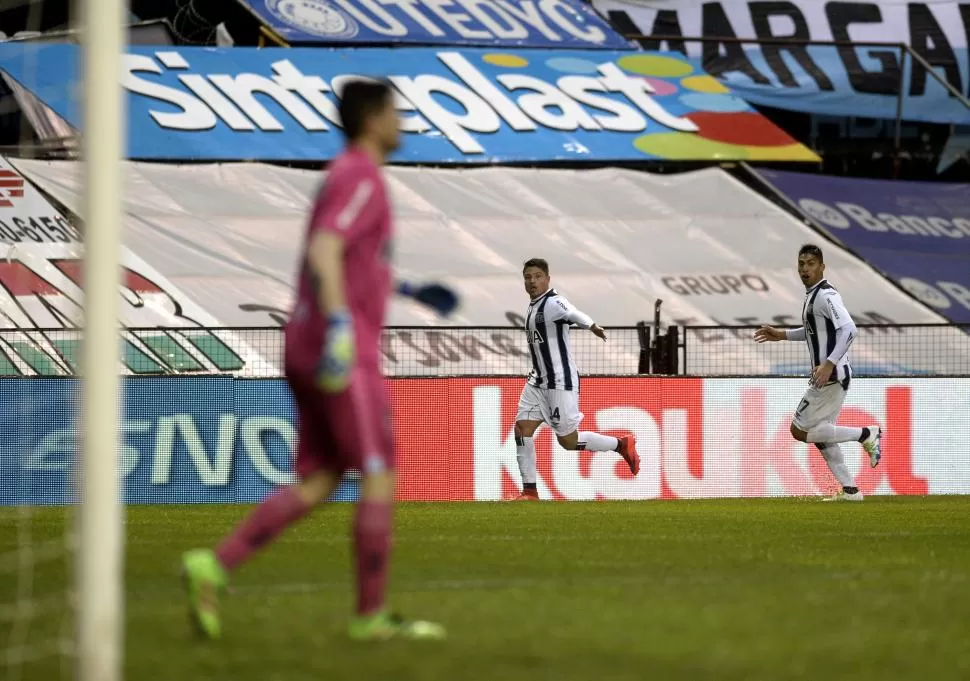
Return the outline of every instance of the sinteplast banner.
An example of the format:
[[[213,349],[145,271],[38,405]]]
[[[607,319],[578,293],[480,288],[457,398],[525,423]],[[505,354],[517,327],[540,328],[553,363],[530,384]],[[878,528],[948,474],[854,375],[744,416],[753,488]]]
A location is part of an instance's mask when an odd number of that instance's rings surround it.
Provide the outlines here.
[[[537,433],[538,485],[542,498],[563,500],[805,496],[832,492],[838,487],[815,448],[790,438],[791,413],[806,386],[802,379],[640,378],[585,378],[580,404],[589,430],[632,432],[637,438],[642,471],[633,479],[614,452],[598,452],[584,458],[562,449],[545,427]],[[120,467],[127,503],[253,503],[279,484],[293,481],[291,452],[297,436],[291,399],[284,381],[170,377],[127,379]],[[493,501],[514,495],[519,480],[512,427],[523,379],[478,378],[389,379],[397,457],[399,499],[414,501]],[[970,379],[856,379],[850,389],[839,423],[851,426],[879,425],[884,429],[882,465],[872,470],[859,444],[843,445],[848,465],[864,494],[970,494],[970,459],[953,455],[964,447],[963,430],[970,415]],[[68,503],[77,442],[71,417],[77,384],[71,379],[1,379],[0,392],[5,408],[0,415],[0,434],[6,447],[0,461],[0,505]],[[339,490],[338,499],[354,499],[357,487],[351,479]],[[443,414],[451,424],[446,437],[439,426]]]
[[[515,161],[738,160],[817,161],[817,157],[681,55],[636,52],[460,49],[295,49],[281,50],[188,48],[164,49],[132,47],[124,58],[122,81],[128,93],[128,157],[136,159],[193,160],[326,160],[338,154],[344,143],[338,127],[337,96],[348,79],[361,76],[388,76],[398,91],[397,105],[402,114],[403,145],[392,160],[403,163],[484,164]],[[80,91],[76,88],[79,48],[72,45],[0,45],[0,66],[74,126],[81,126]]]
[[[382,0],[237,0],[278,36],[291,45],[311,43],[388,44],[486,45],[512,47],[580,48],[624,49],[632,46],[618,34],[583,0]]]
[[[775,187],[793,200],[804,213],[832,235],[889,276],[915,297],[955,322],[970,323],[970,185],[963,184],[857,179],[763,170],[759,172]]]
[[[748,0],[593,0],[594,7],[626,35],[639,34],[657,37],[643,42],[651,49],[672,49],[699,59],[707,71],[756,104],[819,114],[895,119],[901,83],[903,119],[940,123],[970,123],[970,111],[929,74],[927,67],[906,56],[897,44],[907,44],[958,92],[967,95],[970,78],[967,43],[970,32],[970,4],[953,0],[910,2],[903,0],[875,0],[867,2],[801,0],[770,2]],[[800,45],[798,41],[840,41],[840,45]],[[854,45],[850,43],[875,42],[883,45]]]

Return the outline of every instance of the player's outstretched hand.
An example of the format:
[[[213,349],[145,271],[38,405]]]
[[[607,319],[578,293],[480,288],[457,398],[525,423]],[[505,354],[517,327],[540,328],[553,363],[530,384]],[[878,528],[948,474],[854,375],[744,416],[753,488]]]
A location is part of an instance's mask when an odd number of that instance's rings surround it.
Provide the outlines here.
[[[345,312],[331,315],[328,320],[325,346],[321,355],[317,378],[319,387],[326,393],[336,393],[343,392],[348,387],[355,358],[355,342],[352,318]]]
[[[786,340],[786,334],[784,330],[778,329],[767,325],[763,325],[754,333],[754,340],[759,343],[778,341]]]
[[[590,331],[596,336],[601,339],[605,342],[607,341],[607,337],[604,329],[597,324],[593,324],[590,328]]]
[[[418,284],[401,283],[398,288],[399,293],[410,297],[436,311],[441,317],[448,317],[458,306],[458,297],[454,290],[442,283]]]

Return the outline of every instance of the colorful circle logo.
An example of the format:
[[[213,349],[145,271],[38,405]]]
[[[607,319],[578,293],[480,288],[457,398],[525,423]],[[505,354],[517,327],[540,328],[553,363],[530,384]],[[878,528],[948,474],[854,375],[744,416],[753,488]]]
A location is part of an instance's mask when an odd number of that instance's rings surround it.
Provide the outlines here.
[[[529,64],[528,60],[518,55],[503,53],[490,53],[483,56],[482,60],[487,63],[494,66],[509,68],[523,68]]]
[[[680,93],[675,100],[685,112],[673,108],[672,113],[693,123],[697,129],[691,132],[675,131],[641,135],[633,140],[633,146],[646,155],[672,160],[819,160],[815,154],[797,142],[761,115],[751,110],[748,104],[715,78],[700,71],[686,58],[652,54],[637,54],[622,57],[616,61],[616,65],[629,73],[643,77],[655,97],[663,97]]]

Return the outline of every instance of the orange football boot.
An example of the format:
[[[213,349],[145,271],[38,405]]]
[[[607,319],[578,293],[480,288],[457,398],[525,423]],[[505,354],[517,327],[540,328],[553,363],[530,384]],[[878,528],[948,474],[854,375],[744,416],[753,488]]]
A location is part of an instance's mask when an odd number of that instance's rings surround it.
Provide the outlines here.
[[[640,467],[640,457],[636,450],[636,441],[632,434],[619,438],[620,446],[618,452],[628,465],[634,477],[638,474]]]
[[[539,501],[540,499],[537,489],[524,489],[518,496],[513,499],[513,501]]]

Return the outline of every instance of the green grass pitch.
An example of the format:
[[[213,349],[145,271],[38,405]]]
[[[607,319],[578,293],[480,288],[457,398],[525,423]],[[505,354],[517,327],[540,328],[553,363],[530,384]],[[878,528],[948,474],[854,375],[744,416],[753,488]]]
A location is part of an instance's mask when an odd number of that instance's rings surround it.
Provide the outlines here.
[[[609,503],[473,504],[402,504],[397,509],[391,604],[404,613],[441,621],[449,627],[450,639],[442,643],[350,644],[343,633],[352,601],[348,525],[352,505],[325,507],[240,571],[224,607],[225,638],[210,644],[190,634],[176,572],[181,550],[214,542],[248,510],[226,506],[129,507],[127,517],[127,584],[126,679],[170,681],[229,679],[236,681],[375,679],[445,681],[591,680],[725,680],[842,679],[970,679],[970,497],[931,498],[869,498],[862,504],[826,504],[800,499]],[[33,589],[39,602],[66,589],[63,559],[38,564]],[[63,536],[64,509],[33,509],[30,525],[34,543]],[[0,556],[17,548],[17,509],[0,510]],[[23,667],[23,681],[62,679],[62,663],[50,659]],[[51,634],[61,621],[55,609],[36,615],[26,636],[29,644]],[[18,584],[7,562],[0,578],[0,605],[11,605]],[[0,619],[0,646],[8,646],[11,621]]]

